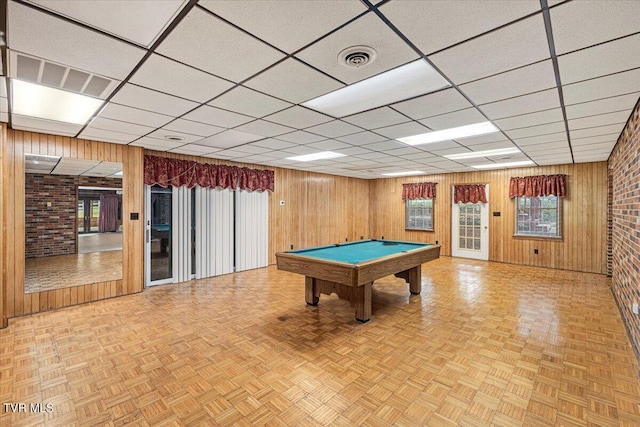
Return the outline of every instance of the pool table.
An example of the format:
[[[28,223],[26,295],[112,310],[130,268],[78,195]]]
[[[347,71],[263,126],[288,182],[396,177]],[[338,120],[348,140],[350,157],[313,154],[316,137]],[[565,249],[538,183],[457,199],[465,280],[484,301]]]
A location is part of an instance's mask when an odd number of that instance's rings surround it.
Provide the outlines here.
[[[393,274],[409,283],[411,294],[419,294],[421,290],[421,264],[439,257],[440,245],[400,241],[372,239],[276,253],[277,265],[278,269],[305,275],[305,297],[307,304],[318,305],[320,293],[328,294],[336,293],[339,298],[348,300],[355,309],[355,316],[358,321],[367,322],[371,316],[371,295],[373,282],[380,278]]]
[[[151,237],[154,239],[160,239],[161,253],[165,253],[168,246],[170,228],[169,224],[151,224]]]

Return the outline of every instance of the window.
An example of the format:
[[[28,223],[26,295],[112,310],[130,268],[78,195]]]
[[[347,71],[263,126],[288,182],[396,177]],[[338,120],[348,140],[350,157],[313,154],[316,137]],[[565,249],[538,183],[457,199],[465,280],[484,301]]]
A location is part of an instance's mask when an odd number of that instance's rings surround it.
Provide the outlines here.
[[[411,230],[424,230],[433,231],[433,199],[429,198],[425,198],[423,199],[407,199],[405,202],[405,207],[406,215],[405,228]]]
[[[524,197],[515,197],[516,209],[516,222],[515,235],[520,236],[553,237],[562,237],[561,216],[561,199],[555,196]]]

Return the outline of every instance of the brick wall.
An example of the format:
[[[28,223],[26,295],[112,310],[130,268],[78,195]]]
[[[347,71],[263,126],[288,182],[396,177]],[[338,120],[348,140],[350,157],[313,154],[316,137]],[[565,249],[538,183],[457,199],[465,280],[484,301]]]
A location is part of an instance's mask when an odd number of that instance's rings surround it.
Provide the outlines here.
[[[122,188],[122,180],[118,178],[110,178],[56,175],[26,174],[25,179],[25,258],[32,258],[57,255],[75,254],[77,249],[77,226],[76,222],[77,208],[77,186],[88,186]],[[46,206],[49,201],[51,206]]]
[[[639,100],[609,159],[608,164],[611,176],[612,197],[611,212],[612,225],[611,238],[609,250],[612,254],[612,289],[631,339],[636,354],[640,360],[640,316],[633,314],[632,309],[632,302],[640,303],[640,100]]]
[[[25,228],[26,236],[25,247],[26,257],[31,258],[57,255],[72,254],[76,252],[76,226],[75,222],[76,208],[76,176],[25,174]],[[50,208],[46,203],[51,203]]]

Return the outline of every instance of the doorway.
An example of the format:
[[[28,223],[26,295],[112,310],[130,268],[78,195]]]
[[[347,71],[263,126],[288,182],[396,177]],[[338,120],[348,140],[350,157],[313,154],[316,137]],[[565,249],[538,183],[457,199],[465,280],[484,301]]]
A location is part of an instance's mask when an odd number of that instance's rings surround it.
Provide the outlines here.
[[[483,260],[489,260],[489,234],[488,230],[489,220],[489,204],[480,202],[474,203],[452,203],[452,256],[457,257],[469,258]],[[488,200],[489,192],[489,186],[485,184],[485,193]],[[454,187],[452,187],[452,201],[454,200]]]

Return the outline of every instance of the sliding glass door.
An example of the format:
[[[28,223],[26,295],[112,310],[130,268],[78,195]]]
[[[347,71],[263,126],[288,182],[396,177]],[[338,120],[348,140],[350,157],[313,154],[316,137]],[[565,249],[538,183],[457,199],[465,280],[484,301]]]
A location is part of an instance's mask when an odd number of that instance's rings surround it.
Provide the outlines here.
[[[146,285],[150,286],[173,282],[173,274],[172,221],[173,187],[163,188],[155,184],[154,186],[145,186],[146,194],[146,215],[145,222],[146,228],[145,232],[146,246]]]

